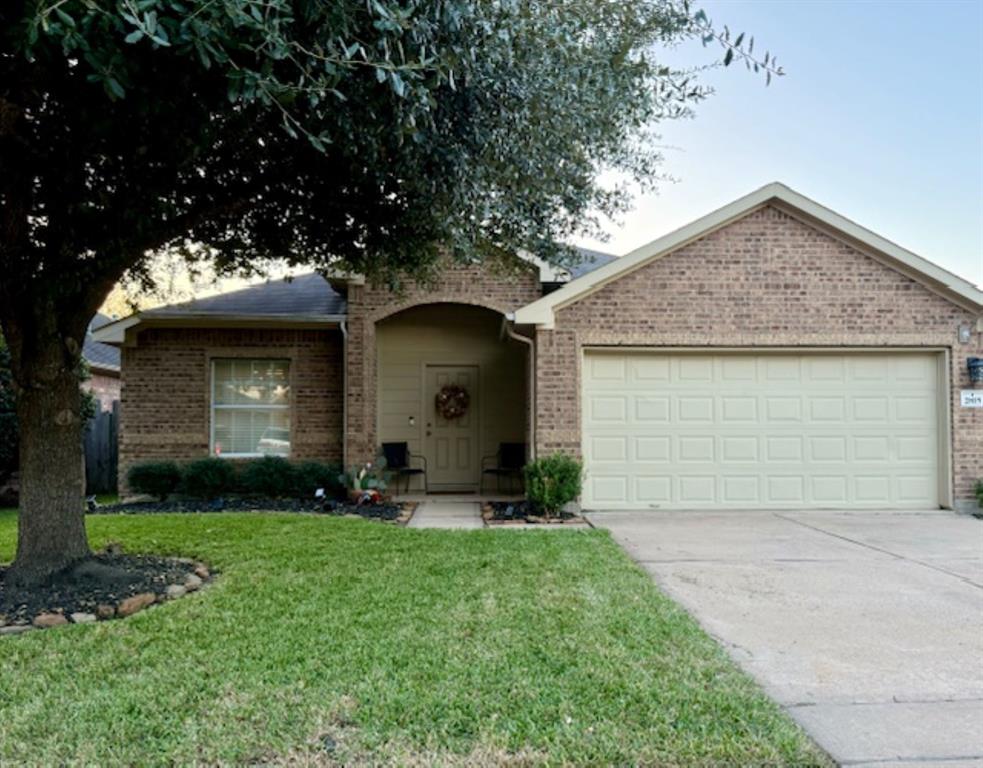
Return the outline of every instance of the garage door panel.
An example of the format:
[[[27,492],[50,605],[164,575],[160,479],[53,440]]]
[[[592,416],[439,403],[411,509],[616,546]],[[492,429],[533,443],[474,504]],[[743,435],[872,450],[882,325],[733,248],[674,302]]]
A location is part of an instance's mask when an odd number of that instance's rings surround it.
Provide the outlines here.
[[[723,463],[757,462],[759,455],[759,437],[755,435],[745,435],[743,436],[723,436],[720,440],[721,447],[720,452],[720,458]]]
[[[716,475],[678,475],[678,498],[681,503],[713,504],[716,500]]]
[[[637,396],[633,399],[634,405],[634,412],[636,422],[657,422],[664,423],[670,421],[671,407],[671,399],[667,396],[646,396]]]
[[[671,461],[671,439],[666,436],[640,436],[635,438],[633,442],[634,452],[634,457],[637,462],[656,462],[663,463]]]
[[[743,396],[724,396],[720,397],[721,405],[721,420],[724,424],[743,423],[756,423],[758,419],[758,399],[754,397]]]
[[[634,500],[641,503],[665,505],[673,502],[672,491],[673,478],[668,475],[648,475],[643,474],[635,476],[635,493]]]
[[[756,475],[724,475],[721,479],[721,503],[727,505],[744,505],[759,504],[761,496],[760,485],[760,478]]]
[[[583,503],[589,508],[835,508],[904,506],[926,508],[938,505],[940,493],[938,363],[935,354],[724,353],[713,355],[662,354],[654,353],[587,353],[584,369],[584,453],[588,471]]]
[[[714,398],[710,396],[679,396],[677,400],[677,421],[681,423],[714,423]]]

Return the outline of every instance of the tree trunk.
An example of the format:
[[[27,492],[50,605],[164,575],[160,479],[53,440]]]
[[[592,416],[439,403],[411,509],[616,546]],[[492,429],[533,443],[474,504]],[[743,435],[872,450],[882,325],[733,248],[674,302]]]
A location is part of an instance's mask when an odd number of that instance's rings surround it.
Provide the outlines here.
[[[47,349],[21,349],[20,370],[36,367],[30,363],[43,361],[44,376],[29,376],[26,385],[18,388],[16,405],[19,429],[21,482],[16,559],[6,578],[11,584],[34,585],[90,555],[84,520],[84,485],[79,384],[76,366],[71,365],[71,357],[78,357],[74,349],[66,355],[64,347],[54,338],[47,336],[38,341]],[[29,353],[33,360],[24,360]]]

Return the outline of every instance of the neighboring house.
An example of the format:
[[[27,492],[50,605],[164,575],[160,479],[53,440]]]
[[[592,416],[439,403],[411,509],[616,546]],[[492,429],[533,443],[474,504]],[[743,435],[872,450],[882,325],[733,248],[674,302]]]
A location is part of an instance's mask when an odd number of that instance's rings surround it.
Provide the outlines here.
[[[983,355],[983,294],[976,287],[779,184],[772,184],[619,259],[596,255],[594,268],[565,281],[555,273],[541,279],[533,267],[505,276],[484,267],[449,265],[439,283],[395,294],[354,277],[305,276],[130,316],[97,330],[96,339],[122,347],[121,468],[151,458],[189,459],[211,453],[233,458],[273,453],[299,458],[368,462],[384,441],[405,441],[428,461],[430,490],[472,490],[478,487],[481,460],[503,442],[525,442],[539,455],[561,450],[583,457],[587,471],[582,504],[588,508],[678,509],[971,507],[973,483],[983,475],[983,409],[962,407],[959,391],[971,388],[966,358]],[[449,383],[465,388],[471,398],[463,418],[440,418],[434,397]]]
[[[120,400],[120,350],[115,346],[96,341],[93,337],[93,332],[103,326],[113,322],[112,318],[102,314],[96,314],[90,323],[83,346],[82,356],[87,361],[91,376],[82,386],[92,392],[98,402],[100,410],[112,410],[114,401]]]

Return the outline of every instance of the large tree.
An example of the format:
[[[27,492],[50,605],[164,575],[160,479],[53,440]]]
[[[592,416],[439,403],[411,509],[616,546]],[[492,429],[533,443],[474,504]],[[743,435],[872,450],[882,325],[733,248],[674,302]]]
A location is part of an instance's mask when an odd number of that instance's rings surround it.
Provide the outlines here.
[[[77,366],[87,323],[115,283],[125,276],[151,282],[148,253],[179,247],[189,260],[209,259],[222,271],[258,270],[269,257],[349,270],[390,281],[427,274],[444,248],[460,259],[481,259],[526,249],[558,262],[570,255],[558,242],[596,226],[596,216],[619,212],[626,203],[625,191],[598,183],[602,169],[645,182],[656,177],[660,158],[645,134],[661,120],[683,117],[707,93],[690,73],[662,65],[660,50],[692,37],[721,41],[726,64],[736,55],[773,74],[774,62],[751,59],[753,44],[717,31],[684,0],[7,0],[0,5],[0,325],[8,342],[17,400],[22,490],[17,557],[7,579],[34,582],[89,555],[82,511]]]

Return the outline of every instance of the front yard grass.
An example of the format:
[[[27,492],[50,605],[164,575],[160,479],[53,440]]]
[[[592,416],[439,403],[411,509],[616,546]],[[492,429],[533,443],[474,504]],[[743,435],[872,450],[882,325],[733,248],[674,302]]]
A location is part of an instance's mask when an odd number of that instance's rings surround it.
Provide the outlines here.
[[[824,766],[830,763],[793,723],[601,532],[438,531],[402,529],[356,520],[297,515],[212,514],[96,517],[87,520],[93,546],[121,540],[127,551],[193,556],[221,571],[218,581],[203,591],[121,621],[67,627],[0,639],[0,763],[169,765],[193,763],[519,765],[555,764]],[[12,559],[16,537],[15,514],[0,511],[0,562]]]

